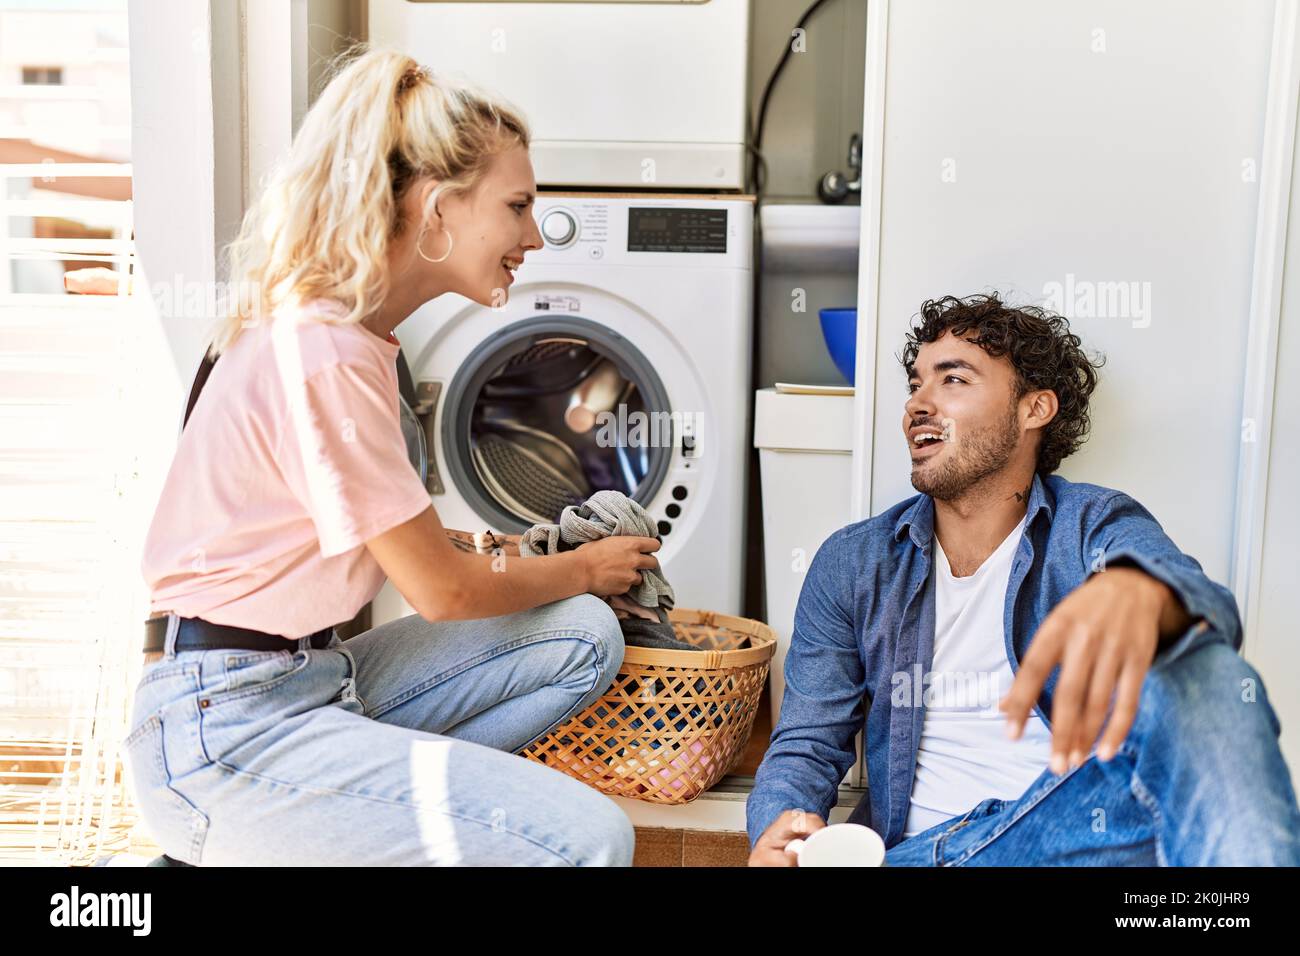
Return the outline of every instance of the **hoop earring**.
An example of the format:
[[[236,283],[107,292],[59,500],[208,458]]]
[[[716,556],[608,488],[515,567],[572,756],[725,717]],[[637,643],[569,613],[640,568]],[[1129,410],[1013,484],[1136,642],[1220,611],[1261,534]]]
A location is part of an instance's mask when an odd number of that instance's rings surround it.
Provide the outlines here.
[[[416,246],[418,254],[426,261],[432,263],[439,263],[445,261],[449,256],[453,247],[453,238],[451,232],[444,227],[442,231],[446,232],[448,236],[448,248],[442,257],[433,260],[423,253],[421,246],[421,242],[424,234],[427,230],[427,227],[421,231],[417,241]]]

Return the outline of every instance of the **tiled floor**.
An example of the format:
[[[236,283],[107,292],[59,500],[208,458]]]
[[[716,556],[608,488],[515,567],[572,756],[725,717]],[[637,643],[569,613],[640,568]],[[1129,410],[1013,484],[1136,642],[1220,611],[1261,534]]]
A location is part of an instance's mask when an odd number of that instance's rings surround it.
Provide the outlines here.
[[[636,844],[633,865],[637,867],[721,867],[746,866],[749,854],[748,838],[745,833],[702,830],[687,830],[637,827],[636,831]]]

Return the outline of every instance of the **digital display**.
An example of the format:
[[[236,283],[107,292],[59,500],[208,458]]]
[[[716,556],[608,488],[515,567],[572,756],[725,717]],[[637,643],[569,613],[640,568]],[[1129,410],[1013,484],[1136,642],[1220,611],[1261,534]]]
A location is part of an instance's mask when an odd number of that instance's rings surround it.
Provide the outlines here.
[[[628,252],[723,253],[727,252],[727,210],[653,207],[630,207],[628,211]]]

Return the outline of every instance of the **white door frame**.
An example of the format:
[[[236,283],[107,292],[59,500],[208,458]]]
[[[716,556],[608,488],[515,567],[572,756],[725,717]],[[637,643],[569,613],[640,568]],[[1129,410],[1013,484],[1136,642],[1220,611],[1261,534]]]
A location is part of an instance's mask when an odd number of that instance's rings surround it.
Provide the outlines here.
[[[1262,556],[1277,365],[1277,352],[1286,256],[1286,241],[1296,147],[1297,113],[1300,108],[1300,0],[1279,0],[1276,5],[1262,153],[1259,163],[1259,196],[1242,406],[1242,428],[1235,509],[1231,586],[1240,607],[1245,631],[1243,652],[1260,636],[1253,630],[1258,617]]]
[[[850,523],[870,517],[873,510],[872,477],[877,356],[881,229],[885,122],[889,0],[873,0],[868,9],[863,129],[862,136],[863,153],[857,307],[857,328],[851,478]]]

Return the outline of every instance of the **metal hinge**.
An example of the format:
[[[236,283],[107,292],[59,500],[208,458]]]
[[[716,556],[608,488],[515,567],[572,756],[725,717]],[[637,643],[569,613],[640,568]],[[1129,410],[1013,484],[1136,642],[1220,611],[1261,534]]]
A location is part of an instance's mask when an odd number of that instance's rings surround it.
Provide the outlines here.
[[[412,410],[424,428],[428,471],[425,485],[431,495],[440,495],[446,493],[437,464],[437,444],[435,430],[436,411],[441,394],[443,383],[439,381],[421,381],[416,384],[416,401]]]

